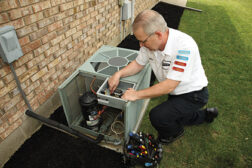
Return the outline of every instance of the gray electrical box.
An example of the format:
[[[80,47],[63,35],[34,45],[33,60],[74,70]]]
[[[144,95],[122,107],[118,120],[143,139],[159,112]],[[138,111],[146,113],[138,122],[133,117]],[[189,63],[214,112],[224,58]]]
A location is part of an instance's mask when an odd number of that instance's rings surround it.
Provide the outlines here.
[[[11,63],[16,60],[20,57],[23,56],[23,53],[21,48],[17,37],[16,32],[13,26],[6,26],[0,28],[0,54],[5,63]]]
[[[131,2],[129,1],[127,1],[123,3],[122,12],[122,20],[126,20],[131,18]]]

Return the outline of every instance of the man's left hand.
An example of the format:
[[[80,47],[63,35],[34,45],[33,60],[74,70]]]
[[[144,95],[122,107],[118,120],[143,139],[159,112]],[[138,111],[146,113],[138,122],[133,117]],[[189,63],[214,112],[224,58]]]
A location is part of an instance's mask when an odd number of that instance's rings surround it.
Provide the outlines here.
[[[137,92],[138,91],[136,91],[132,88],[128,88],[130,89],[126,90],[122,97],[122,99],[132,101],[134,101],[138,99]]]

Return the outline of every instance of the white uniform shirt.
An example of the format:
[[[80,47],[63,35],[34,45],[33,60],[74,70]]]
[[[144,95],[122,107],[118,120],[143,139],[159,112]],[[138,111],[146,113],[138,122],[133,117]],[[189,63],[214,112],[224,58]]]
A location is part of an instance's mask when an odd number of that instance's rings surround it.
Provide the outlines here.
[[[162,51],[156,50],[158,51],[151,51],[145,47],[141,47],[138,55],[136,59],[137,63],[141,65],[145,65],[148,63],[150,63],[154,73],[159,82],[169,79],[173,80],[180,81],[180,84],[169,94],[174,95],[178,95],[195,91],[200,90],[204,87],[207,86],[208,82],[202,65],[198,47],[196,43],[193,38],[186,34],[180,31],[170,28],[169,29],[169,34],[167,42],[164,50]]]

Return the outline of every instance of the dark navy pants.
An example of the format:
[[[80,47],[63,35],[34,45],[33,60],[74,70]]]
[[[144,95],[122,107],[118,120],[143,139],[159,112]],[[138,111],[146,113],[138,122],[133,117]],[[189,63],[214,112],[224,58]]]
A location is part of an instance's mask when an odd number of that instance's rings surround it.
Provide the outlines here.
[[[205,113],[202,109],[202,108],[208,101],[208,90],[205,86],[202,90],[188,93],[180,95],[169,95],[167,100],[161,104],[155,107],[151,110],[149,115],[151,123],[161,136],[166,137],[172,136],[175,135],[182,130],[185,125],[197,125],[203,123],[205,119]]]

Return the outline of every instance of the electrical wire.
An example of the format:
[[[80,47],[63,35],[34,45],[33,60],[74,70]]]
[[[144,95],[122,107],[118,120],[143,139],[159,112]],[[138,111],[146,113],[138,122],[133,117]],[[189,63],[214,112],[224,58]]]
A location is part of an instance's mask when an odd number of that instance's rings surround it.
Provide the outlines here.
[[[33,110],[24,92],[22,88],[19,80],[17,76],[14,68],[12,63],[9,64],[12,72],[14,76],[14,78],[17,84],[19,90],[24,100],[30,111],[34,111]]]
[[[117,123],[123,127],[124,127],[124,123],[121,121],[115,121],[111,124],[111,128],[112,132],[113,132],[117,135],[119,135],[125,132],[123,131],[125,130],[117,131],[116,132],[115,126]]]
[[[114,120],[114,121],[111,125],[111,131],[117,135],[119,135],[123,133],[124,133],[124,129],[120,131],[117,131],[115,128],[115,126],[117,123],[122,126],[123,129],[124,127],[124,123],[121,121],[117,120],[119,116],[120,115],[124,112],[122,110],[122,112],[118,114]]]

